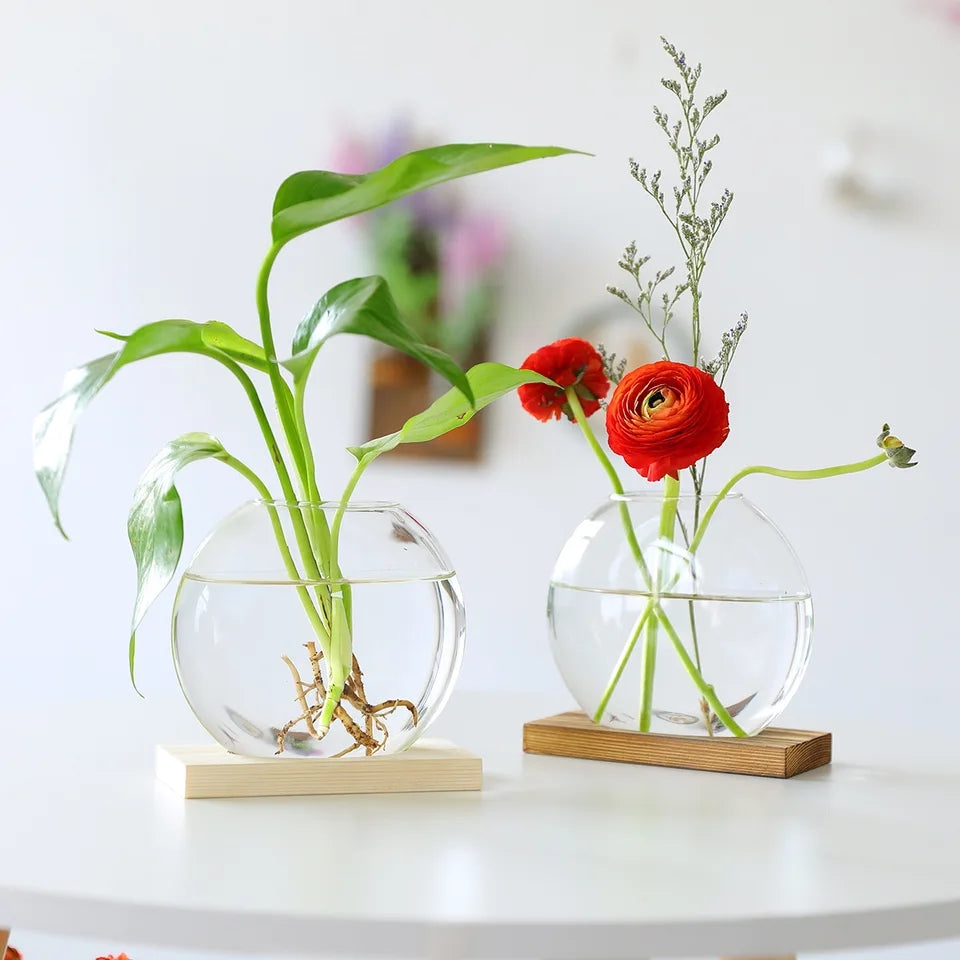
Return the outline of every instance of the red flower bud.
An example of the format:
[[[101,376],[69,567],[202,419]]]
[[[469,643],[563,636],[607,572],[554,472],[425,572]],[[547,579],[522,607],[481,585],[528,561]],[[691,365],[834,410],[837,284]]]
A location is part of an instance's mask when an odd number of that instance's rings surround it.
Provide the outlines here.
[[[649,481],[656,481],[668,475],[678,480],[678,470],[687,468],[709,454],[723,443],[729,432],[729,407],[722,389],[709,374],[693,366],[669,361],[661,361],[639,367],[626,375],[617,386],[607,407],[606,424],[610,448]]]
[[[545,384],[525,384],[517,389],[524,410],[543,422],[566,415],[570,416],[564,388],[575,385],[585,414],[589,417],[601,407],[599,401],[608,394],[610,383],[604,371],[602,357],[589,342],[580,338],[565,338],[543,347],[527,357],[520,368],[537,372],[553,380],[560,388]]]

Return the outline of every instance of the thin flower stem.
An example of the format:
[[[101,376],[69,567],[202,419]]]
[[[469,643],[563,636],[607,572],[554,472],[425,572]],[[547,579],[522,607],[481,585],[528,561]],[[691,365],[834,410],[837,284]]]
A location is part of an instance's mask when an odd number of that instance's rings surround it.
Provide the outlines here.
[[[718,698],[713,686],[707,683],[690,658],[680,638],[662,607],[657,603],[656,610],[656,619],[660,622],[671,641],[676,652],[694,683],[707,701],[720,721],[737,737],[747,737],[746,733],[736,722]]]
[[[652,705],[658,634],[658,618],[652,618],[647,622],[642,657],[642,673],[641,696],[639,715],[639,730],[644,733],[649,731],[652,719]],[[680,488],[679,480],[667,475],[664,479],[663,502],[658,533],[658,541],[673,541]],[[663,551],[659,550],[657,554],[657,563],[655,593],[655,601],[659,609],[661,592],[663,588],[663,571],[661,567]]]
[[[600,723],[612,695],[620,680],[626,666],[639,638],[641,632],[653,610],[656,601],[651,597],[635,623],[627,642],[623,649],[603,695],[594,713],[592,718],[595,723]]]
[[[574,387],[565,388],[566,397],[575,419],[592,450],[609,478],[614,491],[618,496],[623,497],[624,489],[617,473],[591,428]],[[648,589],[652,589],[653,582],[639,543],[631,520],[627,503],[621,499],[618,504],[624,531],[631,549]]]
[[[786,479],[801,480],[821,479],[865,471],[886,462],[888,458],[886,453],[881,453],[874,457],[852,463],[826,468],[810,470],[787,470],[761,465],[747,467],[735,474],[731,478],[714,497],[704,514],[703,519],[696,531],[690,549],[691,554],[695,553],[701,542],[714,513],[721,502],[739,481],[752,474],[765,474]]]

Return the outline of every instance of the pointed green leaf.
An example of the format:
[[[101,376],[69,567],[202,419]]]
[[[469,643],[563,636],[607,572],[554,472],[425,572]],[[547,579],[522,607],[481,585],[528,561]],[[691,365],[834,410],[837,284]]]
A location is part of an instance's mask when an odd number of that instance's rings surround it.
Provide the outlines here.
[[[553,146],[531,147],[512,144],[479,143],[475,144],[451,144],[424,149],[403,155],[378,170],[363,175],[345,175],[322,171],[305,171],[292,175],[279,188],[274,203],[272,232],[274,243],[283,244],[303,233],[331,222],[372,209],[439,183],[490,170],[536,159],[581,152]]]
[[[86,407],[110,376],[119,353],[106,355],[68,372],[64,378],[60,398],[45,408],[33,419],[33,431],[34,469],[58,530],[66,538],[59,515],[59,495],[69,457],[76,422]]]
[[[129,646],[129,662],[132,682],[135,653],[136,631],[148,607],[171,581],[179,562],[183,541],[183,523],[181,501],[175,486],[175,478],[178,471],[188,464],[201,459],[226,457],[226,452],[218,439],[206,433],[187,433],[167,444],[152,460],[138,483],[128,519],[128,536],[137,565],[137,596],[132,619]]]
[[[209,321],[200,325],[201,339],[206,346],[221,352],[238,362],[263,372],[268,372],[269,366],[264,349],[261,345],[243,337],[227,324],[220,321]]]
[[[403,443],[427,442],[467,423],[475,413],[502,396],[527,383],[554,384],[550,379],[530,370],[519,369],[493,362],[484,362],[473,367],[466,373],[475,397],[475,408],[471,407],[459,390],[451,390],[439,398],[424,411],[410,418],[398,432],[368,442],[362,446],[347,448],[359,460],[371,460]]]
[[[164,353],[187,352],[209,356],[222,362],[232,360],[264,371],[268,366],[262,348],[240,336],[227,325],[216,321],[202,324],[180,319],[168,319],[145,325],[128,335],[104,332],[106,336],[124,343],[120,351],[99,358],[69,372],[64,379],[60,396],[37,415],[33,423],[34,469],[58,529],[65,536],[59,516],[59,498],[77,421],[86,407],[118,370],[131,363]]]
[[[296,382],[305,381],[322,344],[334,335],[346,333],[365,335],[407,354],[439,373],[470,400],[474,397],[464,371],[446,354],[428,345],[403,322],[385,279],[377,275],[345,281],[328,291],[316,304],[300,324],[295,334],[292,347],[293,356],[282,364],[293,373]]]

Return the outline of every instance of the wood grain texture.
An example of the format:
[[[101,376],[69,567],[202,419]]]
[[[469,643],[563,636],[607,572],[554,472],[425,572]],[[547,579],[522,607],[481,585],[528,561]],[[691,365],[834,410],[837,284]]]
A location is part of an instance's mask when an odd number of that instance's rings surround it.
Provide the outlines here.
[[[673,767],[779,778],[788,778],[829,763],[832,757],[832,734],[819,732],[770,728],[751,738],[671,736],[613,729],[595,724],[582,712],[573,711],[525,723],[523,730],[523,748],[526,753]]]
[[[482,789],[482,760],[477,756],[443,740],[421,740],[407,751],[392,755],[338,759],[250,758],[231,754],[218,745],[192,746],[158,746],[156,752],[156,775],[160,780],[185,799],[345,794],[453,791],[476,791]]]

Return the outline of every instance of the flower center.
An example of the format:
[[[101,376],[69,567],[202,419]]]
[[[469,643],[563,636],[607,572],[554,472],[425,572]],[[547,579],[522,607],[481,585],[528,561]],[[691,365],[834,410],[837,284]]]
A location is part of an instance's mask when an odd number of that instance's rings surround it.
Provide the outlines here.
[[[644,397],[641,405],[640,414],[643,420],[651,420],[663,415],[678,402],[679,398],[676,392],[670,387],[663,386],[654,388]]]

